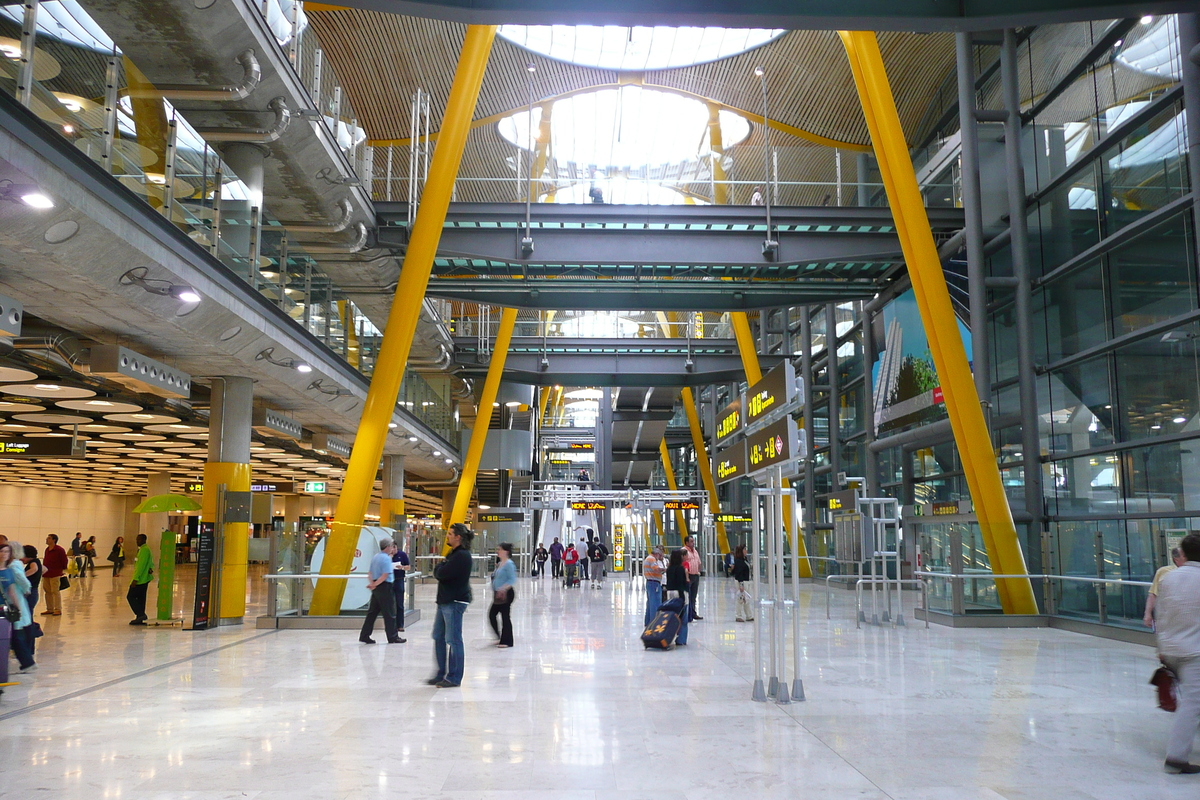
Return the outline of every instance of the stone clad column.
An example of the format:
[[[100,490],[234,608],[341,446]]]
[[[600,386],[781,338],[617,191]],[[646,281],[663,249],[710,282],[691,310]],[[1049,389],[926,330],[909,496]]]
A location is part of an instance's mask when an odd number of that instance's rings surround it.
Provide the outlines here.
[[[382,495],[380,509],[380,525],[398,530],[400,526],[396,518],[405,514],[404,487],[405,465],[405,457],[397,455],[385,455],[383,460],[382,481]]]

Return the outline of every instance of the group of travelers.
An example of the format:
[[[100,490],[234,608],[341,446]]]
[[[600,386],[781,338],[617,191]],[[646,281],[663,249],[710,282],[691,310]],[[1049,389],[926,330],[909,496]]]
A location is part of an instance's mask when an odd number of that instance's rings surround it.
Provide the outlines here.
[[[544,577],[546,561],[551,563],[551,574],[553,578],[563,577],[567,585],[576,585],[578,574],[582,580],[588,580],[592,588],[602,588],[607,574],[607,561],[611,554],[608,548],[592,528],[586,528],[586,536],[580,537],[578,545],[572,542],[564,546],[558,537],[554,537],[553,541],[548,548],[541,542],[533,552],[532,577]]]

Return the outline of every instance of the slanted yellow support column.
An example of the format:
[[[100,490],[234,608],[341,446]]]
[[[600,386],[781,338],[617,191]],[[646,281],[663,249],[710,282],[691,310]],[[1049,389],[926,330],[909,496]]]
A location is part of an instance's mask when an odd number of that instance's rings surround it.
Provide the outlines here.
[[[757,357],[757,350],[749,324],[748,315],[744,312],[732,312],[731,319],[748,384],[752,385],[762,379],[762,372]],[[798,520],[793,519],[793,504],[789,502],[783,504],[785,529],[789,533],[791,544],[800,558],[798,571],[799,577],[812,578],[811,562],[807,559],[807,545],[804,531],[799,530]],[[790,480],[783,479],[783,489],[791,488]]]
[[[919,308],[964,470],[993,572],[999,574],[1027,574],[1027,570],[998,467],[997,460],[979,402],[941,266],[875,34],[861,31],[839,31],[851,66]],[[1037,614],[1037,606],[1029,578],[996,580],[997,590],[1005,613]]]
[[[681,398],[688,418],[694,448],[696,452],[696,459],[703,485],[709,494],[709,504],[710,510],[716,520],[717,542],[720,553],[726,553],[730,551],[724,523],[719,518],[720,510],[715,483],[691,387],[683,387]]]
[[[505,308],[502,313],[499,328],[492,351],[491,360],[480,398],[474,426],[465,458],[450,517],[450,524],[465,523],[472,495],[474,491],[479,464],[483,453],[494,408],[517,316],[517,308]]]
[[[665,439],[660,442],[660,454],[662,461],[668,489],[672,491],[678,491],[678,484],[670,458],[670,454]],[[689,532],[685,516],[682,510],[676,508],[675,513],[677,525],[681,533],[681,538],[686,536]],[[659,527],[660,535],[665,535],[661,514],[655,512]]]
[[[723,140],[719,117],[720,107],[712,103],[708,103],[709,117],[708,125],[711,165],[713,176],[714,197],[713,202],[717,205],[729,204],[730,190],[722,161],[724,155]]]
[[[462,155],[497,26],[470,25],[467,30],[422,199],[413,228],[348,467],[322,565],[322,574],[347,574],[351,566],[355,546],[369,502],[404,373]],[[346,579],[320,580],[314,590],[310,613],[316,615],[338,614]]]

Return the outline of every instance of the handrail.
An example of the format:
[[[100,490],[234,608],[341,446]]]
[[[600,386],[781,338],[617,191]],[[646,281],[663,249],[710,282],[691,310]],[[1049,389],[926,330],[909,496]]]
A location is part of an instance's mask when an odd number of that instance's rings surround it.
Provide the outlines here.
[[[365,573],[358,574],[336,575],[327,575],[319,573],[306,573],[304,574],[267,574],[262,576],[264,580],[313,579],[332,579],[369,578],[369,575]],[[406,578],[416,578],[423,577],[424,573],[419,572],[406,573]]]
[[[990,572],[968,573],[947,573],[923,571],[914,571],[912,575],[923,577],[953,579],[1017,579],[1021,578],[1054,580],[1075,581],[1097,584],[1114,584],[1149,587],[1153,584],[1149,581],[1136,581],[1130,580],[1046,574],[994,574]]]
[[[855,583],[856,601],[855,617],[856,621],[856,628],[861,628],[861,616],[863,607],[862,600],[862,585],[867,584],[896,584],[900,585],[918,583],[922,592],[922,609],[925,613],[925,626],[927,630],[930,626],[928,596],[928,586],[927,582],[918,578],[904,579],[895,579],[880,576],[876,577],[862,577]],[[895,622],[893,618],[893,627],[895,627]]]

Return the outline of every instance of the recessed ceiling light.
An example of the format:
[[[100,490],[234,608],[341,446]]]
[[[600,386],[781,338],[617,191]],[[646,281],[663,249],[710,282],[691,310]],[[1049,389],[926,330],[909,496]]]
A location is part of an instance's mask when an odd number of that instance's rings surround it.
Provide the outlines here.
[[[1140,23],[1145,25],[1151,24],[1154,20],[1154,15],[1145,15],[1140,18]]]
[[[418,437],[414,436],[410,436],[409,439],[410,442],[416,442],[418,441]]]
[[[54,202],[45,194],[38,192],[32,192],[21,196],[21,201],[30,207],[42,210],[51,209],[55,206]]]
[[[1159,430],[1163,427],[1162,426],[1161,424],[1156,424],[1151,426],[1151,430]]]
[[[448,458],[446,458],[445,461],[446,464],[450,464],[452,463],[452,459]]]
[[[1186,417],[1178,416],[1173,419],[1174,424],[1183,424],[1187,421]]]

